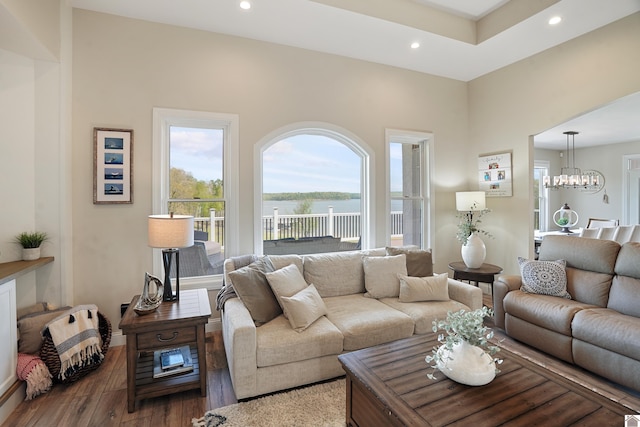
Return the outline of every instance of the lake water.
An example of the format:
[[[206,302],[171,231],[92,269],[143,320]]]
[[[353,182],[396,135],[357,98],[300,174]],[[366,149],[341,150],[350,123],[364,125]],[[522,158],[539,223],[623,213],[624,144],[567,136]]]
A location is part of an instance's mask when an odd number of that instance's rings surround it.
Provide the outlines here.
[[[361,199],[350,199],[346,200],[317,200],[313,201],[312,209],[312,213],[317,214],[329,212],[329,206],[333,206],[334,213],[359,213]],[[289,214],[293,214],[299,202],[297,201],[279,201],[272,200],[268,201],[263,201],[263,215],[269,216],[273,214],[273,209],[277,207],[280,215]],[[402,210],[402,201],[398,200],[394,200],[392,203],[392,211]]]

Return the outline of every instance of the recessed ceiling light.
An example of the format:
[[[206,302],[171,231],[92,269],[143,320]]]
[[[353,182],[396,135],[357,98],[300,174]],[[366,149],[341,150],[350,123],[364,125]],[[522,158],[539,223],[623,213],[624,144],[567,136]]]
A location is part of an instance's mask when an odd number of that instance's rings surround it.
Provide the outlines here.
[[[413,49],[416,49],[420,47],[420,43],[418,42],[414,42],[409,46]]]
[[[555,16],[551,18],[550,18],[548,22],[550,26],[551,25],[555,25],[559,24],[562,20],[563,19],[559,16]]]
[[[240,2],[240,8],[244,10],[247,10],[251,8],[251,4],[250,1],[244,0]]]

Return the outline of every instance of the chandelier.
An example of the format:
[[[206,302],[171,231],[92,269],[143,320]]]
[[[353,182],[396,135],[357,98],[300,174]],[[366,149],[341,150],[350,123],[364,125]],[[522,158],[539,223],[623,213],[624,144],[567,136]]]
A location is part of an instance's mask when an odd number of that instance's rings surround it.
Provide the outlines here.
[[[588,190],[599,190],[601,187],[601,175],[597,173],[583,174],[580,168],[575,167],[575,135],[580,132],[575,131],[567,131],[562,133],[567,136],[566,147],[566,166],[561,168],[560,175],[554,176],[544,176],[543,181],[544,187],[549,189],[570,188],[578,188]]]

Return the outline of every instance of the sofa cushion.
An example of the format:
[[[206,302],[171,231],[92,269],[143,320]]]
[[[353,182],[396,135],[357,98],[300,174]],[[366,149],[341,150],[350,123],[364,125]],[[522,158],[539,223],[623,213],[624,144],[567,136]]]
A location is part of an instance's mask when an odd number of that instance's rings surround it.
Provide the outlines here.
[[[448,273],[444,273],[433,276],[423,277],[414,277],[399,275],[400,282],[399,301],[404,303],[426,301],[445,301],[449,300],[448,285]]]
[[[311,359],[329,355],[338,355],[342,353],[343,339],[342,333],[324,316],[320,318],[301,333],[294,331],[288,320],[281,315],[256,330],[257,362],[257,367],[264,367]]]
[[[292,254],[287,255],[268,255],[267,257],[271,262],[273,264],[274,270],[278,270],[289,265],[294,264],[297,266],[301,274],[303,273],[303,260],[300,255]]]
[[[303,259],[304,264],[304,276],[307,283],[314,284],[318,292],[323,298],[333,296],[355,294],[364,292],[364,276],[362,264],[362,253],[355,251],[353,252],[343,252],[309,255],[305,255]]]
[[[386,247],[386,254],[390,256],[404,254],[406,258],[407,275],[415,277],[424,277],[433,275],[433,263],[431,250],[423,250],[411,248],[393,247]]]
[[[309,286],[304,279],[298,268],[295,264],[291,264],[272,272],[265,273],[266,278],[280,306],[284,308],[282,300],[283,297],[291,297]],[[283,310],[285,317],[288,317],[288,313]]]
[[[327,313],[327,310],[325,305],[313,284],[312,284],[290,297],[281,296],[280,299],[284,313],[286,314],[292,328],[297,332],[302,332],[314,322]]]
[[[586,308],[595,308],[595,306],[572,300],[545,295],[538,295],[516,290],[508,293],[503,300],[503,305],[505,312],[527,322],[567,336],[571,336],[571,323],[576,313]]]
[[[531,261],[518,256],[518,261],[522,278],[522,285],[521,290],[528,293],[556,296],[570,299],[571,297],[567,291],[567,279],[565,269],[566,264],[564,260],[550,261]]]
[[[365,284],[366,292],[364,296],[372,298],[398,297],[400,290],[400,280],[398,275],[407,275],[406,262],[406,256],[402,253],[401,255],[381,257],[375,257],[363,256],[362,261],[364,270]]]
[[[640,361],[640,318],[624,315],[610,309],[602,308],[583,310],[576,314],[572,326],[574,338],[634,359]]]
[[[433,332],[433,327],[432,322],[437,319],[445,319],[449,311],[454,312],[464,309],[469,312],[470,308],[465,305],[455,300],[403,303],[397,298],[385,298],[378,300],[385,304],[411,317],[414,322],[414,334],[424,334]]]
[[[640,259],[640,242],[627,242],[622,247],[616,260],[615,269],[616,274],[640,279],[640,262],[637,261]]]
[[[607,307],[623,314],[640,318],[640,279],[624,276],[614,276]]]
[[[565,270],[567,277],[567,290],[574,300],[603,307],[606,307],[608,299],[613,276],[611,274],[601,273],[567,267]]]
[[[274,271],[274,267],[268,258],[264,257],[246,266],[228,273],[228,277],[235,292],[247,308],[253,320],[258,325],[268,322],[282,313],[281,308],[265,277],[265,273]]]
[[[413,320],[407,315],[375,299],[365,297],[362,293],[344,296],[324,298],[328,312],[327,317],[342,333],[344,337],[344,342],[343,346],[345,351],[352,351],[412,336],[414,329]]]
[[[571,236],[564,236],[550,235],[545,237],[540,248],[539,256],[539,260],[550,261],[560,259],[564,259],[568,267],[608,274],[613,274],[617,256],[621,246],[616,241],[584,238],[578,238]]]

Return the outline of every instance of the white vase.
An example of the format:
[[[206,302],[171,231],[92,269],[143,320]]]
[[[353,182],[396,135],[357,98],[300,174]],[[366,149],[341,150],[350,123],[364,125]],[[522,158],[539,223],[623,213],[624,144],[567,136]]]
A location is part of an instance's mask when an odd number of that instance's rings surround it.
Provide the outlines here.
[[[30,261],[39,259],[41,254],[40,247],[36,248],[23,248],[22,251],[22,259],[25,261]]]
[[[495,363],[492,357],[479,347],[470,345],[466,341],[462,341],[454,345],[451,351],[447,350],[445,346],[441,346],[438,351],[442,362],[437,363],[437,368],[446,376],[452,380],[462,384],[473,386],[478,386],[487,384],[495,378]]]
[[[465,265],[469,268],[479,268],[483,263],[485,259],[486,255],[486,248],[484,243],[480,237],[474,232],[469,236],[467,240],[467,244],[462,246],[461,250],[461,254]]]

